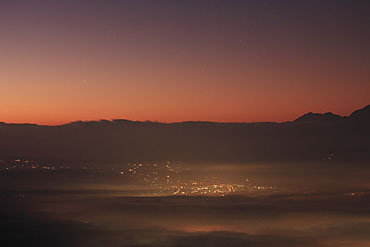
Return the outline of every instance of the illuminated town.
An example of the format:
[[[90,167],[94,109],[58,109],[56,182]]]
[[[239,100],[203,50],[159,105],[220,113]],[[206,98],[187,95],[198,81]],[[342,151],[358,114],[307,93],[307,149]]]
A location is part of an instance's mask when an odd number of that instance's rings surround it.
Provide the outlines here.
[[[31,171],[47,173],[53,172],[56,173],[63,171],[75,172],[80,175],[87,174],[106,175],[116,177],[123,181],[128,181],[133,184],[145,186],[149,189],[143,194],[148,195],[156,195],[160,196],[169,195],[208,195],[223,196],[227,194],[245,194],[264,193],[268,194],[282,192],[283,190],[274,186],[257,185],[253,183],[247,178],[240,179],[236,182],[225,182],[222,178],[209,176],[195,176],[195,173],[189,168],[185,168],[177,162],[139,163],[130,163],[116,167],[104,168],[98,166],[93,163],[90,163],[79,166],[71,166],[67,164],[57,164],[57,162],[40,162],[29,160],[20,159],[10,160],[11,161],[0,160],[0,173],[31,172]]]
[[[207,176],[194,178],[192,170],[189,168],[183,168],[179,163],[174,163],[166,162],[166,163],[130,164],[129,163],[127,168],[120,171],[121,176],[125,177],[135,177],[138,181],[142,181],[150,185],[154,190],[154,194],[161,195],[221,195],[229,194],[260,192],[269,192],[267,193],[277,192],[278,188],[269,186],[260,186],[254,185],[246,178],[236,183],[221,183],[219,177],[209,177]]]

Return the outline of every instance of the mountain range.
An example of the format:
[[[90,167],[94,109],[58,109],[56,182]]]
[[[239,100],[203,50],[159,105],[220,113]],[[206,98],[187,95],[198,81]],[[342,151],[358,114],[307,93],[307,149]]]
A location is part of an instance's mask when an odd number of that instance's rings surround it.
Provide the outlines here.
[[[22,158],[59,160],[116,162],[177,160],[182,161],[211,162],[228,162],[301,161],[324,160],[329,156],[338,160],[349,161],[370,161],[370,104],[363,108],[355,111],[348,116],[342,116],[331,113],[307,113],[293,121],[279,123],[273,122],[249,123],[234,123],[200,122],[191,121],[187,122],[169,123],[131,121],[123,119],[92,121],[79,121],[57,126],[50,126],[31,124],[14,124],[0,123],[0,158]]]

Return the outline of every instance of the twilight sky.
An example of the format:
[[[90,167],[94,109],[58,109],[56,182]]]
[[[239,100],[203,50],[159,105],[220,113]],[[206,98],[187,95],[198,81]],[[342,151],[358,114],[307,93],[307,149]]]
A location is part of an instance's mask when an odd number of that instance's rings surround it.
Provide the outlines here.
[[[370,103],[370,1],[313,0],[309,1],[286,0],[224,1],[178,0],[160,1],[66,0],[62,1],[0,0],[0,122],[31,122],[43,124],[57,124],[78,120],[84,120],[124,118],[134,120],[148,120],[168,122],[190,120],[231,121],[289,121],[308,111],[321,112],[332,111],[339,114],[347,115],[353,110]]]

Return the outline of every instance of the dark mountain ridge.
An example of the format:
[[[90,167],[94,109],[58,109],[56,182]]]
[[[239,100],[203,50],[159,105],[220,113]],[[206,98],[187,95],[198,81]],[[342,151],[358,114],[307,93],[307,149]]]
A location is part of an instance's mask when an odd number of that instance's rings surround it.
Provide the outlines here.
[[[325,114],[315,113],[309,112],[300,117],[295,120],[295,122],[304,122],[308,123],[317,122],[324,122],[341,121],[346,119],[346,117],[343,117],[339,115],[334,114],[331,112],[323,113]]]
[[[355,111],[350,116],[344,117],[331,113],[308,113],[290,122],[277,123],[273,122],[257,123],[186,122],[168,123],[131,121],[123,119],[92,121],[79,121],[57,126],[48,126],[29,124],[12,124],[0,123],[0,158],[13,158],[24,157],[36,159],[70,160],[77,161],[87,160],[119,162],[124,161],[151,160],[169,160],[213,162],[218,161],[237,162],[322,160],[329,154],[335,154],[335,158],[341,160],[370,160],[370,131],[368,127],[370,115],[370,105]]]
[[[351,113],[349,116],[342,116],[335,114],[331,112],[323,113],[314,113],[310,112],[303,115],[295,120],[294,119],[295,122],[308,123],[322,123],[337,122],[342,121],[340,122],[349,121],[353,122],[356,121],[360,121],[363,123],[369,122],[370,120],[370,105],[368,105],[364,107]]]
[[[370,122],[370,105],[368,105],[363,108],[358,110],[356,110],[348,117],[353,120],[366,122]]]

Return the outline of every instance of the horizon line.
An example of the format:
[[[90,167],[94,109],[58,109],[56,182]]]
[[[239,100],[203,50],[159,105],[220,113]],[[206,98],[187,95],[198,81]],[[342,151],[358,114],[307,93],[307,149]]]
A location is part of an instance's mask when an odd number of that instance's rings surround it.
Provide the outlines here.
[[[143,123],[148,122],[162,124],[174,124],[194,122],[199,123],[232,123],[236,124],[237,123],[243,124],[264,123],[272,123],[276,124],[283,123],[293,122],[299,118],[307,114],[321,114],[321,115],[330,113],[344,118],[348,117],[354,112],[365,108],[370,107],[370,104],[368,104],[354,110],[348,116],[342,115],[344,116],[331,112],[324,112],[320,113],[316,112],[307,112],[299,116],[292,120],[282,121],[253,121],[249,122],[245,121],[219,121],[197,120],[193,120],[175,121],[171,122],[151,120],[132,120],[124,118],[119,118],[105,119],[105,118],[90,120],[74,120],[67,122],[56,124],[42,124],[26,122],[4,122],[0,121],[0,124],[19,125],[25,125],[48,126],[62,126],[74,123],[100,122],[104,122],[105,121],[109,122],[120,121],[126,121],[130,122]]]

